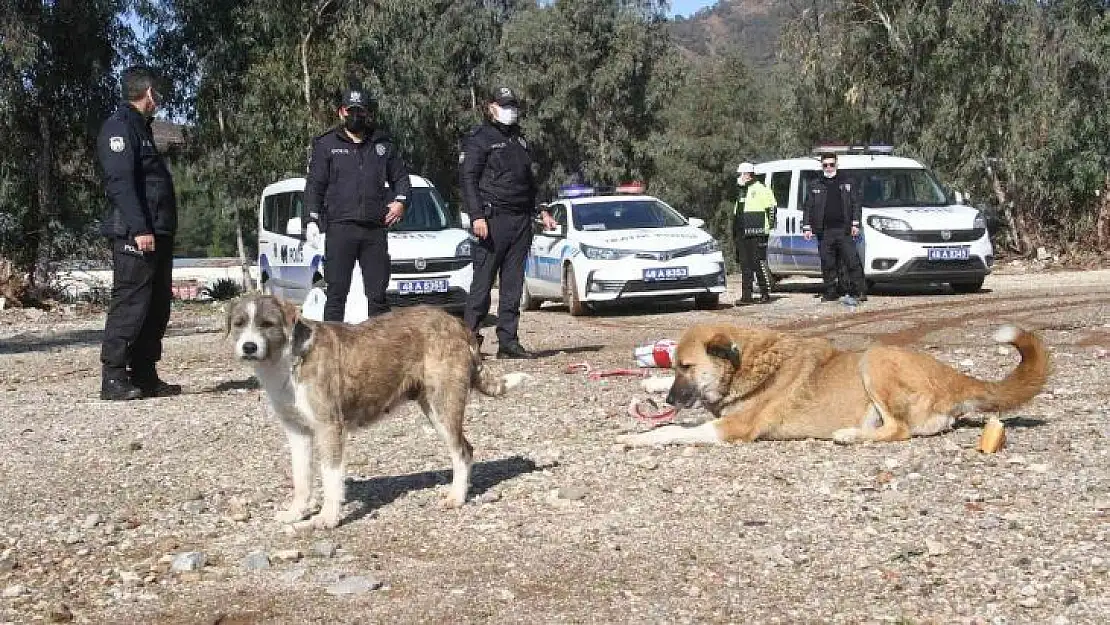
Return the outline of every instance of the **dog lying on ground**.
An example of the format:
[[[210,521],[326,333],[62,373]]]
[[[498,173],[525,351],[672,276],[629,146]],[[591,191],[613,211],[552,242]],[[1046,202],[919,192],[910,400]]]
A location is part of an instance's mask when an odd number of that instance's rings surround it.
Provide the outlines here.
[[[226,332],[233,337],[236,358],[252,363],[272,411],[285,428],[291,453],[294,496],[288,509],[278,514],[278,521],[292,523],[305,519],[311,511],[312,457],[314,444],[320,465],[323,499],[320,511],[308,521],[313,528],[337,527],[344,498],[344,443],[349,429],[372,425],[401,403],[414,399],[448,447],[454,476],[443,507],[461,507],[467,495],[473,450],[463,433],[464,410],[471,387],[489,396],[499,396],[528,378],[522,372],[496,378],[483,367],[477,345],[460,321],[440,310],[424,306],[385,314],[357,326],[300,319],[296,306],[270,296],[251,295],[240,299],[228,309]]]
[[[1017,408],[1032,399],[1044,385],[1048,372],[1048,352],[1038,336],[1013,326],[1002,326],[993,337],[996,342],[1016,346],[1022,360],[1006,379],[995,382],[968,377],[928,355],[901,347],[875,346],[861,352],[840,350],[823,338],[798,338],[772,331],[723,325],[696,325],[685,332],[676,349],[675,378],[666,402],[683,409],[700,402],[717,418],[696,427],[667,426],[618,438],[624,444],[639,446],[817,438],[846,443],[862,441],[895,441],[936,434],[951,428],[956,418],[969,411],[1003,411]]]

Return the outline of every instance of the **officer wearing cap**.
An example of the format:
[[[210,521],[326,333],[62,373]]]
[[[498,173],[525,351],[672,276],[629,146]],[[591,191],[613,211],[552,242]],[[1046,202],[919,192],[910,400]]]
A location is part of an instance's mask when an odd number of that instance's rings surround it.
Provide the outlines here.
[[[342,123],[314,139],[305,190],[304,229],[308,243],[319,248],[321,233],[325,234],[324,275],[327,296],[323,316],[324,321],[343,321],[355,262],[359,264],[368,305],[368,317],[389,311],[386,294],[390,274],[387,229],[402,219],[410,188],[408,171],[388,134],[376,124],[376,104],[367,91],[357,88],[344,91],[338,113]]]
[[[473,279],[464,313],[464,321],[481,345],[480,325],[491,305],[491,290],[495,277],[499,277],[499,303],[496,333],[498,338],[497,358],[533,358],[532,354],[521,345],[518,338],[519,307],[523,288],[525,265],[532,238],[532,225],[537,209],[536,200],[537,190],[529,144],[522,135],[518,124],[520,107],[516,94],[507,87],[498,87],[485,104],[483,123],[475,126],[461,142],[460,161],[460,179],[465,209],[469,215],[477,244],[472,246]],[[545,209],[538,212],[546,228],[553,229],[557,223]]]
[[[768,281],[760,262],[765,259],[766,244],[769,231],[773,226],[777,204],[773,192],[755,177],[755,168],[751,162],[743,162],[737,167],[739,195],[734,207],[733,228],[733,238],[742,272],[742,295],[735,305],[745,305],[754,303],[753,294],[753,276],[758,282],[761,294],[759,303],[770,303]]]
[[[112,115],[102,124],[97,141],[97,154],[110,207],[100,231],[112,241],[113,280],[110,306],[107,315],[101,352],[102,378],[100,397],[105,400],[128,400],[177,394],[182,387],[160,380],[155,365],[161,359],[162,342],[171,312],[173,247],[177,224],[177,210],[174,188],[170,171],[155,145],[150,123],[160,101],[154,73],[146,67],[130,67],[123,72],[121,81],[123,101]]]

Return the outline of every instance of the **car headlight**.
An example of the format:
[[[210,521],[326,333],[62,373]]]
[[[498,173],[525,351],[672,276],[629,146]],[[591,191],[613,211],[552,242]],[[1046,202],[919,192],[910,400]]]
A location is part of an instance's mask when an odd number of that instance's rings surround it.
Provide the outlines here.
[[[472,243],[470,238],[466,238],[457,245],[455,252],[455,257],[461,257],[470,258],[472,254]]]
[[[977,229],[981,228],[984,229],[986,228],[986,220],[984,216],[981,212],[978,212],[975,217],[973,223],[973,228]]]
[[[584,244],[580,244],[582,252],[588,259],[595,260],[617,260],[623,258],[632,254],[632,253],[626,250],[598,247]]]
[[[878,216],[872,216],[868,218],[867,222],[872,228],[881,232],[894,231],[908,231],[912,230],[909,224],[905,221],[893,218]]]
[[[691,251],[696,254],[707,254],[720,251],[720,245],[715,239],[711,239],[706,242],[695,247]]]

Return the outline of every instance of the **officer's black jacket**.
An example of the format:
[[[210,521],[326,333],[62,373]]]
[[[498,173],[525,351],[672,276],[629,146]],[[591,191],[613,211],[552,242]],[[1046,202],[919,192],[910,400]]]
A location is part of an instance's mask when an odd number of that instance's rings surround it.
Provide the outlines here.
[[[460,179],[465,207],[472,220],[490,217],[494,210],[527,213],[534,212],[537,188],[532,168],[532,159],[527,141],[521,136],[516,125],[508,127],[490,122],[486,122],[473,128],[461,142],[460,159]]]
[[[145,234],[173,235],[177,227],[177,211],[175,194],[170,171],[155,145],[149,119],[125,101],[102,125],[97,139],[97,150],[106,193],[110,206],[100,229],[105,236],[130,238]]]
[[[834,187],[841,193],[844,229],[847,234],[852,226],[859,227],[862,216],[862,208],[857,192],[853,190],[851,182],[837,176],[834,181],[819,179],[810,185],[803,206],[803,212],[802,225],[803,231],[808,229],[817,234],[822,233],[824,229],[824,218],[827,194]]]
[[[378,129],[360,143],[353,142],[340,126],[315,138],[305,190],[305,224],[316,221],[321,229],[325,230],[333,223],[355,223],[371,226],[383,226],[388,203],[396,200],[406,204],[410,191],[409,173],[386,132]]]

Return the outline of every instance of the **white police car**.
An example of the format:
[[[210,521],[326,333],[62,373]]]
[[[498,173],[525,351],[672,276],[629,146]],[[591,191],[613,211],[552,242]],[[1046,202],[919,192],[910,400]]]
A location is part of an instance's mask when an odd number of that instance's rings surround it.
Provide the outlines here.
[[[430,182],[421,176],[410,175],[411,192],[403,220],[388,231],[388,244],[391,261],[391,274],[387,290],[387,301],[392,308],[420,304],[438,305],[454,312],[462,311],[472,280],[471,239],[465,214],[457,217]],[[275,182],[263,190],[259,214],[259,271],[263,289],[303,305],[303,314],[310,319],[321,319],[326,296],[323,280],[324,249],[306,244],[302,231],[304,177],[294,177]],[[346,306],[345,322],[358,323],[367,318],[367,305],[360,270],[356,262]]]
[[[756,165],[756,174],[773,191],[778,205],[776,223],[768,239],[767,268],[772,279],[793,275],[820,277],[821,271],[816,238],[805,241],[802,230],[802,206],[808,190],[822,175],[817,153],[837,152],[839,176],[855,187],[862,204],[861,234],[857,246],[868,283],[948,283],[957,292],[971,293],[980,289],[993,264],[993,251],[984,215],[973,207],[964,205],[962,195],[948,192],[924,165],[913,159],[894,156],[892,146],[825,146],[814,149],[815,156],[765,162]]]
[[[537,232],[528,256],[522,306],[534,310],[544,301],[562,301],[574,316],[585,314],[592,303],[693,298],[698,308],[712,308],[725,290],[725,262],[717,241],[702,229],[704,221],[697,218],[688,219],[657,198],[642,194],[642,185],[623,185],[611,193],[601,194],[588,187],[567,187],[547,208],[558,224],[554,230]]]

